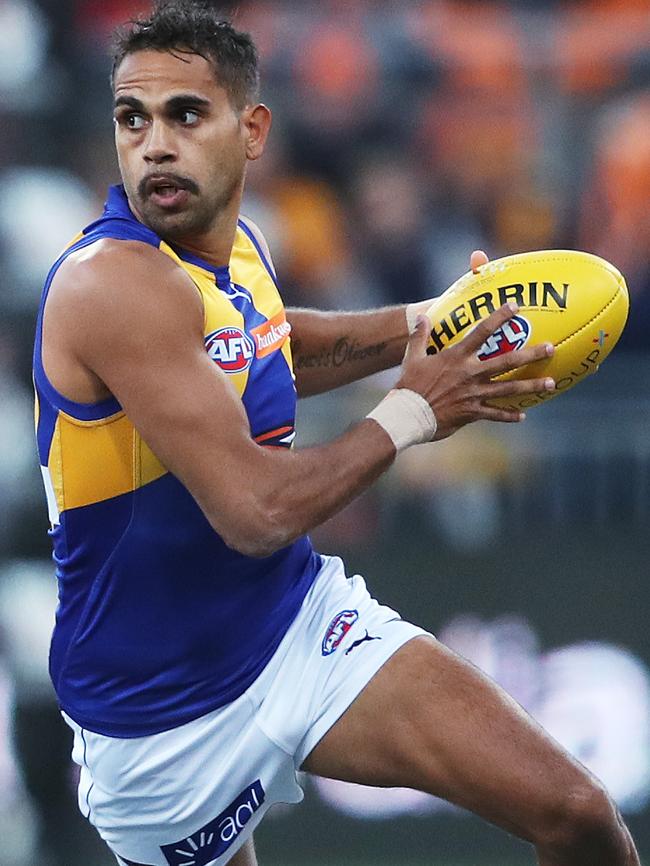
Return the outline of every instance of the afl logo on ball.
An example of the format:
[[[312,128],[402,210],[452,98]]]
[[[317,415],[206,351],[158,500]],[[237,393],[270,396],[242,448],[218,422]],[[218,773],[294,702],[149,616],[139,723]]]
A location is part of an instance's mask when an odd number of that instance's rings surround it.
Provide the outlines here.
[[[250,367],[255,353],[255,346],[250,337],[237,327],[226,327],[213,332],[205,337],[205,347],[210,358],[225,372],[230,374],[244,372]]]
[[[521,316],[515,316],[506,322],[485,341],[478,353],[479,360],[485,360],[514,351],[521,349],[527,342],[531,332],[531,327],[529,322]]]
[[[331,654],[337,649],[352,626],[358,620],[359,615],[357,610],[345,610],[340,612],[333,618],[329,624],[322,642],[322,655],[326,656]]]

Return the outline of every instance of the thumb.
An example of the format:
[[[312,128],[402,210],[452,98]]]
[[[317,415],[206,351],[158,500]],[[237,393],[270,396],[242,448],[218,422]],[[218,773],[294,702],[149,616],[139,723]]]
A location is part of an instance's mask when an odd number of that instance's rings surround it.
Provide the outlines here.
[[[406,350],[405,358],[412,356],[417,357],[426,354],[426,351],[431,325],[430,321],[426,315],[419,314],[416,319],[415,327],[409,337]]]
[[[471,255],[470,260],[470,265],[471,269],[474,274],[478,274],[481,267],[489,262],[489,259],[485,252],[481,250],[474,250]]]

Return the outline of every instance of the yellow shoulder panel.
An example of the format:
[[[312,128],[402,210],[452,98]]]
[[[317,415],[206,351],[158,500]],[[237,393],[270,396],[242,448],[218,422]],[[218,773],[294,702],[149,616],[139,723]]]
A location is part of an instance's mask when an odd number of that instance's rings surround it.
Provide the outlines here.
[[[50,473],[59,511],[90,505],[130,492],[164,475],[167,471],[144,443],[128,418],[121,411],[110,418],[96,421],[81,421],[60,411],[55,427],[48,468]]]

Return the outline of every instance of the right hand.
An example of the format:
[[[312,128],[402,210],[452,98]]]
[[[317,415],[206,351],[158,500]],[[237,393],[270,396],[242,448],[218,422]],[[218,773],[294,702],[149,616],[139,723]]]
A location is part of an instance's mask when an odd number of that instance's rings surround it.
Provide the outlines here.
[[[553,390],[555,386],[554,380],[548,377],[533,379],[492,382],[493,378],[503,373],[552,356],[554,348],[551,344],[541,344],[505,354],[487,361],[479,361],[477,352],[488,337],[516,314],[516,305],[506,304],[479,323],[475,329],[459,342],[434,355],[426,355],[430,326],[427,316],[419,316],[414,332],[410,336],[396,388],[407,388],[421,394],[431,406],[437,421],[436,441],[445,438],[464,425],[481,419],[502,422],[520,422],[526,417],[521,412],[489,406],[486,401],[498,397],[509,397]]]

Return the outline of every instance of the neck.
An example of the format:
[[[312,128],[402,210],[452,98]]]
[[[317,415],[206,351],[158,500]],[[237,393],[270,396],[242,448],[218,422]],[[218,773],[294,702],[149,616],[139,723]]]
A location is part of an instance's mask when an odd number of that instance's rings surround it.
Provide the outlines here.
[[[174,244],[181,247],[188,252],[204,260],[214,267],[224,267],[229,265],[231,254],[236,232],[239,213],[239,198],[225,210],[218,214],[209,230],[201,234],[194,234],[186,238],[182,237],[174,237]]]
[[[202,259],[214,267],[225,267],[229,265],[231,253],[235,238],[243,191],[243,177],[240,183],[234,188],[225,206],[220,208],[207,229],[201,232],[193,232],[187,235],[176,234],[172,237],[166,235],[164,231],[158,230],[159,236],[172,245],[177,246]],[[139,221],[146,225],[150,225],[142,216],[127,194],[130,210]]]

